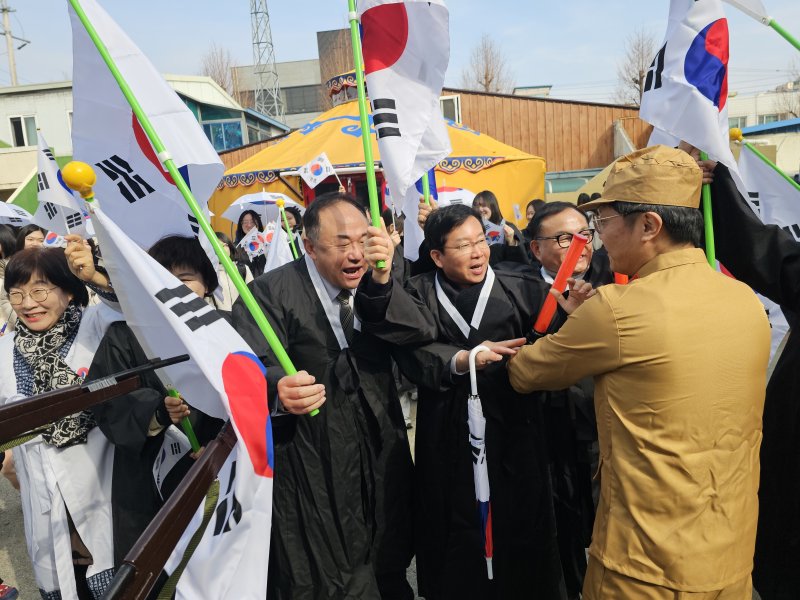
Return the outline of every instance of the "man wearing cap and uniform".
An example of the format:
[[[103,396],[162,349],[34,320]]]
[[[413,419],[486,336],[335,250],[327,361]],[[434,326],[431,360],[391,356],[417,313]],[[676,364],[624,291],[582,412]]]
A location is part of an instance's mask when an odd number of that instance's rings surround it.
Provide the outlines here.
[[[595,404],[599,432],[601,492],[583,592],[585,600],[636,598],[749,599],[758,506],[759,452],[766,371],[770,344],[769,326],[760,302],[747,286],[712,270],[699,248],[703,225],[699,207],[702,172],[690,155],[676,149],[655,145],[619,159],[611,171],[601,198],[585,205],[608,252],[613,270],[636,278],[625,286],[604,286],[572,314],[558,332],[521,349],[508,365],[512,386],[519,392],[561,389],[588,375],[595,377]]]

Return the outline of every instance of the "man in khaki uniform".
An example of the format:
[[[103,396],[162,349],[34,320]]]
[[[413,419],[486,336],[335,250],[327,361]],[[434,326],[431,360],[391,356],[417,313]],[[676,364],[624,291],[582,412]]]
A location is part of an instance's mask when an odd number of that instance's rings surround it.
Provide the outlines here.
[[[605,285],[570,316],[560,331],[521,349],[508,365],[512,385],[518,392],[563,389],[585,376],[595,376],[595,400],[600,446],[601,497],[596,517],[583,595],[586,600],[679,599],[749,600],[758,506],[759,454],[770,330],[763,308],[750,288],[711,269],[699,248],[703,222],[698,210],[702,175],[694,160],[679,150],[656,145],[621,158],[611,171],[601,199],[581,207],[594,212],[594,224],[608,251],[612,270],[636,277],[629,285]]]

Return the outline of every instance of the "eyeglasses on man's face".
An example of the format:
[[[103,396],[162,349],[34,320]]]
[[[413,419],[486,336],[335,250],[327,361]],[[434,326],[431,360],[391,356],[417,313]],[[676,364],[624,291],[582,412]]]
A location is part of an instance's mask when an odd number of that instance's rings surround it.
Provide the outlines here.
[[[552,236],[537,237],[533,239],[540,241],[545,240],[553,240],[562,248],[568,248],[572,241],[574,233],[562,233]],[[594,233],[594,229],[590,228],[586,228],[577,233],[583,236],[587,237],[589,241],[592,241]]]
[[[482,251],[488,244],[486,238],[482,236],[482,238],[473,242],[464,242],[455,246],[444,246],[444,248],[451,250],[457,254],[469,254],[475,249]]]
[[[603,217],[596,213],[590,213],[590,218],[589,222],[591,227],[592,227],[599,233],[601,233],[605,227],[605,221],[619,217],[624,215],[616,213]]]
[[[28,296],[34,301],[40,303],[44,302],[48,299],[49,292],[57,288],[57,286],[50,288],[36,288],[27,293],[20,291],[13,291],[8,294],[10,304],[13,306],[18,306],[22,304],[26,296]]]

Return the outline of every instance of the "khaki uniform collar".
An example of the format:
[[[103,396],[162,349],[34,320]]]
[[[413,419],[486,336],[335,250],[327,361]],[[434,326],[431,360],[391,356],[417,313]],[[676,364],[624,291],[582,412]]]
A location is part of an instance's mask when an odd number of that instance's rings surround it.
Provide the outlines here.
[[[691,248],[672,251],[657,256],[642,266],[638,273],[639,278],[645,277],[655,272],[683,265],[701,263],[707,263],[706,257],[702,250],[697,248]]]

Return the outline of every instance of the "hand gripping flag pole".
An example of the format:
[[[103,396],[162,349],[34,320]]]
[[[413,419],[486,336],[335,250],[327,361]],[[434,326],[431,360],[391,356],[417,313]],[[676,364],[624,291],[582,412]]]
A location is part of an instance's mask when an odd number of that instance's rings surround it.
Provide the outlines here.
[[[712,268],[716,270],[716,260],[711,198],[710,184],[702,184],[702,209],[704,221],[705,247],[707,260]],[[708,160],[708,154],[701,151],[701,160]]]
[[[96,201],[94,194],[93,187],[96,182],[96,175],[92,167],[85,163],[78,161],[73,161],[65,165],[62,171],[62,177],[67,186],[71,189],[77,191],[86,202],[93,215],[93,207]],[[199,452],[200,446],[190,421],[187,416],[181,420],[181,426],[190,443],[193,452]],[[180,398],[179,392],[169,386],[168,391],[168,396]]]
[[[479,352],[491,350],[485,346],[479,345],[471,350],[468,358],[470,375],[471,391],[467,402],[468,412],[469,441],[472,448],[473,460],[473,474],[477,505],[484,545],[484,553],[487,565],[487,579],[493,579],[492,559],[493,552],[492,515],[491,509],[487,457],[485,443],[486,420],[483,413],[481,401],[478,393],[476,368],[475,364],[476,356]]]
[[[575,233],[573,237],[567,252],[551,287],[551,290],[557,290],[560,294],[565,291],[567,284],[567,279],[572,276],[576,265],[584,248],[589,241],[588,237]],[[542,335],[546,333],[555,313],[557,302],[556,298],[552,294],[548,293],[536,321],[534,325],[534,330],[537,334]]]
[[[295,375],[297,371],[239,272],[224,250],[215,233],[206,219],[199,205],[146,114],[130,88],[82,7],[79,0],[68,0],[79,19],[130,106],[156,153],[160,162],[169,173],[198,223],[201,229],[208,239],[225,270],[284,371],[289,375]],[[318,414],[317,408],[310,415]],[[374,185],[374,166],[373,168],[373,187]],[[377,204],[377,194],[375,200]]]
[[[363,59],[358,17],[355,0],[348,0],[348,14],[354,58],[354,66],[356,75],[361,134],[365,163],[365,167],[370,207],[371,225],[380,229],[381,213],[378,197],[374,163],[372,152],[370,133],[370,128],[365,88]],[[385,260],[381,260],[376,264],[379,269],[385,268]]]

